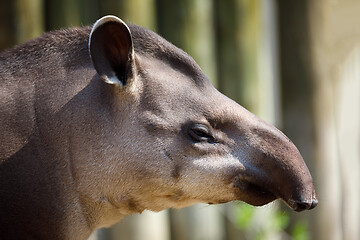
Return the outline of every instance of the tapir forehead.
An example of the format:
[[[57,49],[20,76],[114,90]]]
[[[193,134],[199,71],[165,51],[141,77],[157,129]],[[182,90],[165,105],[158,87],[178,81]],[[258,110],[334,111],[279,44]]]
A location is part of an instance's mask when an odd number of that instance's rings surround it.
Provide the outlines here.
[[[137,57],[139,65],[139,76],[142,82],[141,103],[142,112],[146,114],[146,122],[151,124],[151,126],[168,124],[170,125],[183,124],[187,122],[194,122],[207,123],[215,127],[223,127],[235,129],[246,128],[249,123],[254,124],[257,122],[257,118],[252,114],[232,100],[222,94],[206,79],[202,79],[199,81],[194,81],[195,76],[190,76],[168,64],[166,61],[148,56],[138,55]]]
[[[208,80],[203,72],[194,59],[185,52],[172,44],[157,34],[147,29],[134,25],[129,26],[133,39],[135,53],[152,59],[156,59],[164,63],[169,66],[173,69],[180,72],[184,75],[191,79],[198,84],[207,84]]]
[[[206,107],[201,105],[211,104],[207,98],[211,96],[211,85],[200,85],[196,83],[196,76],[190,76],[183,71],[173,67],[166,61],[148,56],[136,55],[139,63],[139,72],[138,77],[141,78],[143,87],[141,95],[142,101],[142,107],[152,110],[162,111],[167,114],[168,114],[174,110],[180,111],[180,109],[188,109],[189,112],[193,108],[205,110]],[[201,81],[206,82],[203,78]]]

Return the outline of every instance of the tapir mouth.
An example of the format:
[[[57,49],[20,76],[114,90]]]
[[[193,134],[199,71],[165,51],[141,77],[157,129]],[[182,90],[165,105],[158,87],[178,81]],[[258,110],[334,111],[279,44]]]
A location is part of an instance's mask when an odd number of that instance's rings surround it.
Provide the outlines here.
[[[257,206],[261,206],[271,202],[272,201],[278,198],[269,188],[261,185],[252,181],[237,178],[234,183],[234,187],[239,190],[240,190],[239,199],[240,200],[252,205]],[[247,193],[244,197],[243,193]]]
[[[249,193],[253,195],[255,195],[262,196],[262,197],[266,196],[266,198],[277,198],[275,194],[274,194],[269,190],[264,187],[261,186],[252,182],[246,181],[243,183],[245,184],[247,188]]]
[[[269,203],[277,199],[281,199],[283,201],[293,210],[298,212],[312,209],[317,206],[318,202],[317,198],[313,196],[308,200],[302,200],[304,199],[298,196],[298,200],[292,198],[288,198],[282,197],[280,193],[277,193],[265,184],[256,183],[255,181],[243,180],[235,180],[234,186],[241,191],[245,191],[247,193],[246,196],[241,196],[241,200],[249,204],[256,206],[261,206]]]

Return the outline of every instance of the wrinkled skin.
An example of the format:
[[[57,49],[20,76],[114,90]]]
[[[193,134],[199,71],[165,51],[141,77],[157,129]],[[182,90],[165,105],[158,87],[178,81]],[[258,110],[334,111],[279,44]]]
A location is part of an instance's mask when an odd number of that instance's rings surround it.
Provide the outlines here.
[[[1,54],[0,61],[1,108],[0,116],[2,136],[0,150],[0,208],[4,212],[0,216],[0,238],[5,236],[9,239],[29,238],[44,239],[86,239],[95,228],[112,225],[124,216],[148,209],[158,211],[168,208],[182,208],[199,202],[215,204],[238,200],[257,206],[266,204],[278,198],[284,200],[292,209],[299,211],[316,207],[317,200],[311,176],[298,150],[286,136],[274,127],[266,123],[215,89],[192,58],[151,31],[135,26],[128,26],[116,17],[107,17],[97,21],[90,34],[90,28],[76,29],[51,33]]]

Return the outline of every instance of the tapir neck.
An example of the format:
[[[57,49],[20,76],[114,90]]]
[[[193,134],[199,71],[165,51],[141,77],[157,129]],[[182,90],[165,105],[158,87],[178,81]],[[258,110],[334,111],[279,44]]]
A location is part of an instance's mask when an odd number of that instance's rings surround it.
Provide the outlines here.
[[[0,217],[0,239],[86,239],[92,230],[89,226],[80,204],[69,173],[69,167],[67,163],[51,157],[52,155],[47,154],[49,150],[43,141],[39,141],[43,136],[37,133],[37,136],[33,135],[29,143],[9,159],[0,165],[0,214],[7,217]],[[36,145],[44,151],[36,153],[31,146]]]
[[[113,210],[113,207],[103,202],[102,195],[90,196],[95,188],[89,187],[88,181],[85,186],[79,186],[78,180],[83,176],[76,175],[78,167],[91,159],[91,145],[88,139],[95,139],[99,141],[96,123],[101,124],[101,120],[94,118],[105,115],[100,111],[107,112],[106,108],[101,105],[108,98],[101,96],[101,90],[96,90],[106,85],[99,79],[94,79],[95,71],[89,67],[90,61],[86,47],[86,41],[84,46],[72,54],[83,57],[78,66],[74,67],[63,76],[63,71],[44,73],[45,77],[35,82],[30,82],[37,76],[22,76],[21,80],[28,94],[16,93],[18,103],[30,104],[23,106],[30,111],[24,111],[18,116],[11,116],[14,123],[20,130],[22,135],[9,139],[9,148],[0,153],[0,239],[86,239],[95,228],[115,223],[121,219],[122,214]],[[87,178],[93,184],[100,182],[91,178],[88,173]],[[57,60],[52,67],[61,69],[60,65]],[[90,128],[81,130],[79,123]],[[64,79],[61,84],[55,84],[59,79]],[[84,193],[80,191],[81,187],[83,191],[90,190]],[[0,140],[6,140],[0,136]]]
[[[37,62],[33,64],[28,62],[29,68],[25,75],[21,70],[17,71],[17,79],[8,78],[9,87],[8,91],[14,95],[15,110],[9,109],[9,119],[11,126],[16,126],[17,135],[12,135],[12,132],[2,132],[0,142],[7,142],[7,148],[0,150],[0,239],[86,239],[94,229],[86,211],[80,200],[78,192],[71,173],[71,152],[69,148],[67,126],[72,125],[70,113],[67,120],[63,117],[68,110],[67,106],[71,104],[72,99],[87,87],[96,73],[88,67],[91,65],[87,50],[87,42],[88,30],[74,51],[62,52],[63,60],[58,59],[46,60],[45,53],[40,52],[32,59]],[[68,57],[79,64],[71,64],[71,70],[65,71],[62,65]],[[10,53],[4,56],[10,60],[5,62],[12,68],[16,67]],[[19,80],[24,88],[15,87]],[[51,65],[36,67],[41,63],[45,63]],[[51,67],[58,71],[45,71]],[[77,57],[72,58],[70,53]],[[37,77],[43,75],[42,79]]]

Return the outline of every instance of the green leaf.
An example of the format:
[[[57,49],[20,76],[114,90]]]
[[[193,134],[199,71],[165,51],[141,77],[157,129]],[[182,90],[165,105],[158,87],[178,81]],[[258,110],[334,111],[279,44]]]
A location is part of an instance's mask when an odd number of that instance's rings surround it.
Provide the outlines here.
[[[237,226],[240,229],[245,229],[250,225],[254,214],[255,208],[247,204],[240,204],[236,207],[235,214]]]
[[[292,232],[292,236],[294,240],[310,240],[310,237],[308,229],[308,223],[304,221],[298,221],[295,225]]]
[[[274,229],[276,229],[278,231],[284,230],[288,225],[290,220],[289,214],[287,212],[281,211],[276,211],[273,218],[272,222]]]

